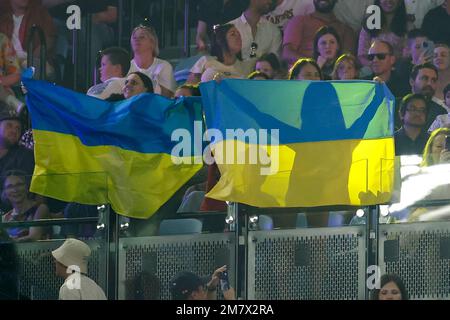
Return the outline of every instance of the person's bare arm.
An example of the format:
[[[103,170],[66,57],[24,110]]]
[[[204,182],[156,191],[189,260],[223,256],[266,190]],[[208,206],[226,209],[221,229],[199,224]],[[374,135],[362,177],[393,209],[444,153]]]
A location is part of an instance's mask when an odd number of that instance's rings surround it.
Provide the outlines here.
[[[205,52],[207,48],[206,44],[207,40],[207,24],[203,21],[199,20],[197,26],[196,40],[197,50],[200,51]]]
[[[30,227],[29,230],[29,234],[26,236],[14,239],[16,240],[14,241],[21,242],[28,241],[41,240],[44,232],[42,227]],[[35,222],[36,221],[43,219],[48,219],[50,215],[48,206],[44,204],[41,204],[37,209],[34,218]]]
[[[166,97],[171,98],[174,96],[174,92],[172,92],[172,91],[168,89],[163,86],[159,86],[161,87],[161,95]]]

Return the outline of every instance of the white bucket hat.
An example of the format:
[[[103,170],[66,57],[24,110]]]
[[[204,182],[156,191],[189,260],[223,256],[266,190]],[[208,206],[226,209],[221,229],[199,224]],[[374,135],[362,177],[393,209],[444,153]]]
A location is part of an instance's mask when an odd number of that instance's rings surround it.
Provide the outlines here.
[[[53,251],[52,252],[53,257],[59,262],[67,267],[76,266],[78,267],[81,273],[87,273],[87,260],[91,253],[91,250],[88,245],[81,241],[73,238],[69,238],[58,248]]]

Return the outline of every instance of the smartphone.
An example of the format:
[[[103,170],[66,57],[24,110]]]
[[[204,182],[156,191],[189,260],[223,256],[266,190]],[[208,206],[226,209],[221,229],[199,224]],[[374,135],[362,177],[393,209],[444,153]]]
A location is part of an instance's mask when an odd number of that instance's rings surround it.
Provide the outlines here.
[[[422,43],[422,47],[424,54],[425,57],[429,57],[433,58],[434,56],[434,43],[431,41],[425,41]]]
[[[227,291],[230,289],[230,285],[229,282],[228,273],[229,272],[225,271],[221,273],[219,277],[220,279],[220,283],[222,292]]]
[[[445,150],[450,151],[450,136],[448,135],[446,136],[445,145]]]

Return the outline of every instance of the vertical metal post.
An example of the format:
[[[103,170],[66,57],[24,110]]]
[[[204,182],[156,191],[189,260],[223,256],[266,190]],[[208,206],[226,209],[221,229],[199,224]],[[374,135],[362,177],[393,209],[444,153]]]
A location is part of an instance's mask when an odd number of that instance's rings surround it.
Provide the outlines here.
[[[123,0],[118,0],[118,44],[117,42],[118,47],[122,47],[123,28],[123,16],[124,11]]]
[[[78,30],[73,28],[72,33],[72,55],[73,75],[73,90],[77,92],[77,84],[78,78],[77,80],[78,60]]]
[[[184,15],[184,56],[189,58],[190,54],[190,26],[189,22],[190,16],[190,7],[189,9],[190,2],[189,0],[185,0]]]
[[[161,25],[160,44],[160,48],[164,48],[166,45],[166,36],[165,20],[166,1],[167,0],[162,0],[161,3]]]
[[[379,259],[378,258],[379,234],[379,206],[370,206],[367,210],[366,228],[367,246],[366,267],[373,266],[378,266]],[[370,292],[366,284],[366,299],[370,299]],[[366,280],[367,278],[367,270],[366,272]]]

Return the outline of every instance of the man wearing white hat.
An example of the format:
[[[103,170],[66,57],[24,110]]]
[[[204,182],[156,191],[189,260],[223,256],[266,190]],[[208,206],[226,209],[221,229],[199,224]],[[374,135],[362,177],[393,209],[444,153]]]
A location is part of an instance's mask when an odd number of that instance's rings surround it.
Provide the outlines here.
[[[55,262],[57,275],[65,279],[64,283],[61,287],[59,293],[59,300],[106,300],[105,292],[91,279],[87,275],[87,260],[91,253],[91,250],[88,245],[81,241],[76,239],[70,238],[65,241],[61,246],[52,252]]]

